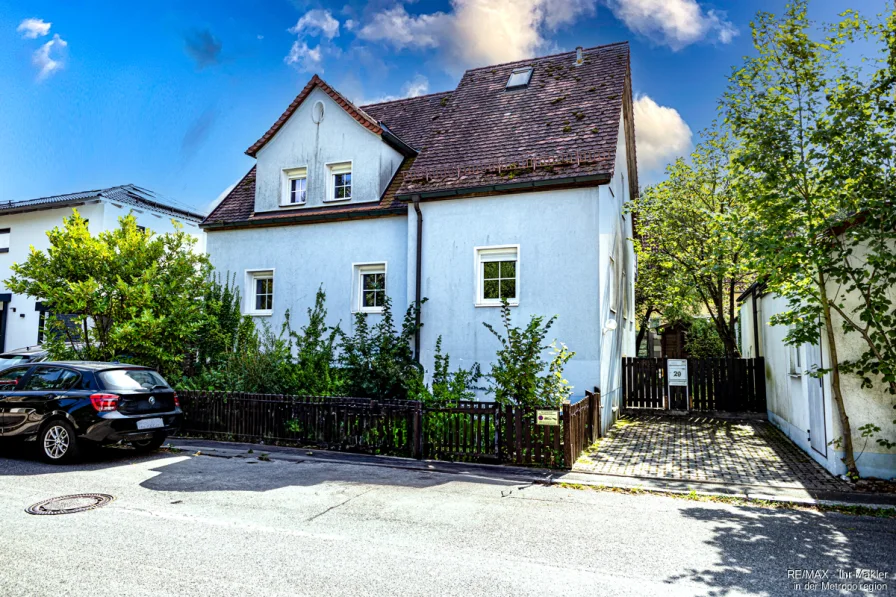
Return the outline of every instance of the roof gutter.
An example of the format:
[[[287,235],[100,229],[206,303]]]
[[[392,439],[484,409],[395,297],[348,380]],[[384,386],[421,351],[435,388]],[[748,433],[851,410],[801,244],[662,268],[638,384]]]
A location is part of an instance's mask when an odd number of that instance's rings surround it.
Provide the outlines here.
[[[395,196],[400,200],[413,200],[414,195],[424,199],[450,197],[476,193],[497,192],[505,192],[517,190],[523,190],[595,182],[599,184],[609,183],[611,178],[606,172],[600,174],[558,178],[546,180],[512,183],[512,182],[452,189],[438,190],[429,192],[399,193]]]
[[[222,221],[205,222],[199,225],[201,229],[213,231],[217,230],[240,229],[260,227],[267,227],[296,224],[324,222],[329,221],[338,221],[403,215],[407,214],[406,208],[399,205],[399,209],[393,208],[374,209],[361,212],[349,212],[301,215],[290,217],[280,217],[238,221],[234,222]]]
[[[386,125],[382,122],[378,122],[378,123],[382,130],[381,134],[384,141],[398,151],[405,157],[414,157],[418,155],[418,151],[406,143],[390,131]]]

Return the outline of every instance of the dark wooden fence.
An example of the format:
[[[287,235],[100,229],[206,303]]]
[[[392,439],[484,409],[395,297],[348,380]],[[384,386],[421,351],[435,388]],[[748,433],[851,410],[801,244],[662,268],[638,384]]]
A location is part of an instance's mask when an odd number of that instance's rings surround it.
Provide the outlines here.
[[[704,359],[688,359],[688,403],[684,403],[684,388],[676,388],[670,393],[666,376],[667,358],[623,358],[623,397],[625,409],[684,409],[698,411],[766,412],[765,367],[763,357],[747,359],[722,358]]]
[[[181,429],[182,434],[226,440],[312,445],[330,449],[460,461],[568,468],[600,434],[600,393],[586,392],[586,398],[575,404],[562,406],[559,425],[538,425],[535,409],[485,402],[466,402],[440,408],[424,407],[417,401],[380,401],[363,398],[337,398],[180,391],[179,396],[185,416]]]
[[[178,391],[184,417],[181,433],[233,441],[263,441],[267,443],[289,443],[318,446],[322,448],[383,454],[396,454],[419,457],[422,403],[415,401],[380,401],[363,398],[331,398],[211,392]]]

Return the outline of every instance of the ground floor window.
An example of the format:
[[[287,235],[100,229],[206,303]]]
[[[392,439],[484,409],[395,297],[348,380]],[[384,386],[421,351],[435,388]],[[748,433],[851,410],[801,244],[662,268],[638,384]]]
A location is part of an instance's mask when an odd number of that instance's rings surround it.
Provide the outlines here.
[[[250,270],[246,272],[247,282],[247,288],[246,292],[247,302],[247,314],[251,315],[262,316],[271,315],[273,310],[274,286],[274,270]]]
[[[477,291],[476,302],[477,306],[492,306],[501,305],[504,300],[513,306],[519,303],[519,249],[518,245],[492,247],[479,247],[475,249],[475,260],[477,283]]]
[[[354,300],[355,310],[364,313],[381,313],[385,304],[386,290],[386,262],[381,263],[373,263],[357,264],[353,265],[355,295]]]

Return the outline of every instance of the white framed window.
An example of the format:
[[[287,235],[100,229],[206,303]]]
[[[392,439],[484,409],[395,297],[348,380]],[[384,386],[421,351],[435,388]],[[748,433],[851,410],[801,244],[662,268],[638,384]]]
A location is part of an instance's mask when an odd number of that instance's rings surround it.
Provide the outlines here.
[[[307,167],[301,167],[283,170],[283,178],[281,202],[281,207],[291,207],[304,206],[307,198]]]
[[[257,316],[267,316],[272,315],[273,311],[274,285],[274,270],[269,269],[265,270],[247,270],[246,275],[246,314]]]
[[[10,242],[11,228],[0,229],[0,253],[8,253],[10,248]]]
[[[382,313],[387,294],[386,281],[387,265],[384,261],[380,263],[369,263],[353,264],[354,279],[353,284],[354,293],[353,308],[354,312],[371,313]]]
[[[609,259],[609,283],[608,294],[609,294],[608,301],[609,309],[614,315],[617,311],[617,299],[618,301],[616,270],[616,262],[612,255]]]
[[[328,187],[325,201],[344,201],[352,199],[352,161],[343,162],[327,164],[328,176]]]
[[[475,248],[476,306],[500,306],[504,299],[511,305],[518,305],[520,293],[519,250],[519,245],[509,245],[505,246],[479,247]]]

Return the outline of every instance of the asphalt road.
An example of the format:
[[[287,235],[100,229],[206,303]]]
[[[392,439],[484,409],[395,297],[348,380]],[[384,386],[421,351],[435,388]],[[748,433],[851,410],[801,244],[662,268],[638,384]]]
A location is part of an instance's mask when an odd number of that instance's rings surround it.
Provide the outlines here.
[[[137,457],[129,450],[108,448],[78,466],[54,467],[20,455],[17,447],[0,445],[0,596],[111,595],[317,596],[358,595],[720,595],[861,594],[896,595],[896,520],[831,514],[736,507],[645,495],[627,495],[522,484],[516,481],[314,459],[296,451],[292,460],[259,461],[259,450],[238,458],[213,457],[186,452]],[[838,571],[860,568],[888,574],[876,591],[795,590],[788,569],[827,571],[827,582],[836,581]],[[110,505],[87,512],[55,516],[32,516],[24,508],[52,496],[99,491],[116,497]]]

